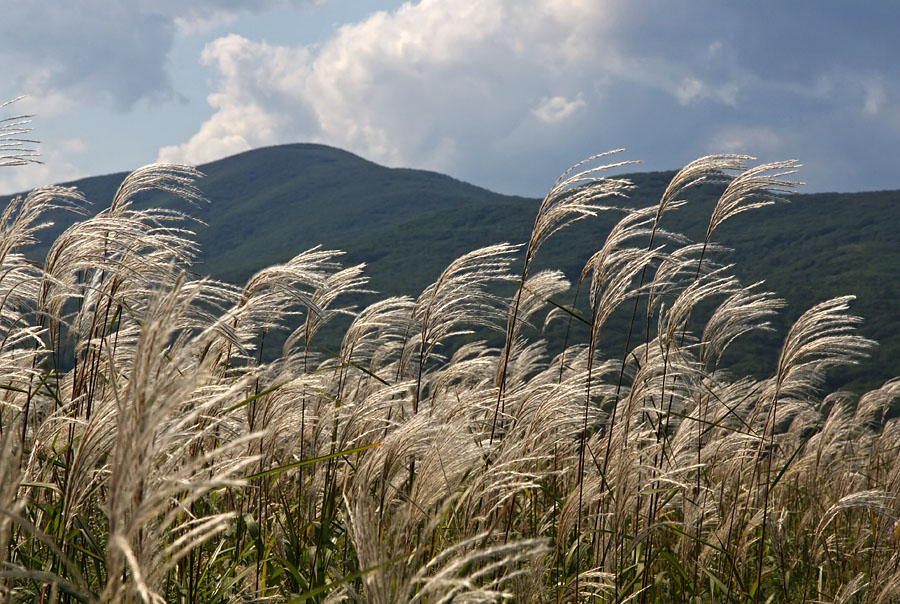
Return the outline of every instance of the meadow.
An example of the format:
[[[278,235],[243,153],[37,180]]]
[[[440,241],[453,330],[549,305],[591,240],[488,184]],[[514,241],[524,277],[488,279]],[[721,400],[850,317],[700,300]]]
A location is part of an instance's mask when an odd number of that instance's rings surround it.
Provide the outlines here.
[[[804,308],[781,345],[768,351],[774,374],[760,380],[731,370],[726,350],[785,311],[783,301],[757,284],[741,283],[716,240],[718,227],[793,191],[794,161],[755,165],[744,155],[702,157],[679,170],[654,206],[630,207],[631,181],[607,175],[630,166],[613,152],[588,159],[559,177],[541,204],[527,243],[484,246],[453,261],[418,297],[391,296],[357,310],[341,301],[368,289],[363,265],[342,265],[340,252],[317,247],[252,275],[243,287],[198,277],[188,269],[197,254],[190,205],[207,203],[194,184],[200,173],[182,165],[151,165],[131,173],[105,208],[74,223],[51,243],[42,263],[22,253],[39,241],[46,213],[60,209],[85,214],[85,199],[73,188],[45,186],[14,200],[0,216],[0,578],[2,599],[9,602],[523,602],[891,602],[900,597],[900,477],[896,379],[862,395],[824,389],[828,370],[860,361],[874,343],[856,333],[849,295]],[[533,268],[546,241],[565,239],[567,226],[603,213],[618,217],[572,283],[561,271]],[[689,202],[696,186],[711,183],[723,187],[702,237],[691,239],[666,229],[667,217]],[[184,198],[186,210],[136,208],[132,200],[151,189]],[[327,323],[350,316],[338,347],[323,347],[316,337]],[[551,325],[574,335],[552,350],[542,334]],[[631,316],[627,333],[608,334],[612,314]],[[277,332],[283,345],[273,360],[260,353]],[[494,345],[471,337],[485,329],[499,334]],[[601,352],[606,341],[626,342],[614,356]]]

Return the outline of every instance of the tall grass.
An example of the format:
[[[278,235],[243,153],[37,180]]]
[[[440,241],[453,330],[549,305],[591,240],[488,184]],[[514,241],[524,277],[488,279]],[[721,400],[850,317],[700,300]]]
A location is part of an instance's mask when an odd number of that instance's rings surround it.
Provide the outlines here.
[[[896,465],[900,428],[889,412],[900,391],[898,380],[862,396],[821,392],[825,370],[858,360],[873,343],[855,334],[849,296],[824,302],[803,314],[771,357],[773,376],[762,381],[730,373],[727,352],[734,341],[767,325],[783,303],[756,284],[740,284],[714,236],[719,224],[790,191],[794,162],[748,166],[746,156],[701,157],[677,174],[656,207],[628,208],[629,181],[607,177],[602,155],[577,166],[557,181],[540,207],[531,240],[523,246],[500,244],[474,251],[453,262],[418,298],[388,298],[357,311],[342,307],[342,298],[365,289],[363,266],[342,268],[339,252],[315,249],[255,274],[243,288],[191,276],[187,270],[197,252],[186,214],[134,208],[139,192],[158,188],[201,204],[193,168],[152,165],[130,174],[107,208],[64,231],[40,265],[21,254],[39,236],[43,214],[56,207],[84,212],[85,200],[71,188],[43,187],[13,201],[0,218],[0,574],[2,598],[10,602],[541,602],[889,602],[900,596],[900,466]],[[555,301],[571,285],[560,271],[534,272],[532,262],[547,238],[599,212],[618,212],[622,219],[590,255],[577,284],[588,300],[569,309]],[[690,200],[691,186],[711,180],[725,185],[702,242],[666,231],[666,215]],[[555,350],[539,334],[550,321],[586,324],[588,337]],[[338,350],[324,351],[316,342],[317,329],[340,313],[353,315]],[[607,356],[605,343],[627,340],[606,332],[616,311],[632,318],[626,347]],[[272,330],[288,331],[281,355],[270,362],[260,352]],[[503,334],[499,348],[459,338],[485,328]]]

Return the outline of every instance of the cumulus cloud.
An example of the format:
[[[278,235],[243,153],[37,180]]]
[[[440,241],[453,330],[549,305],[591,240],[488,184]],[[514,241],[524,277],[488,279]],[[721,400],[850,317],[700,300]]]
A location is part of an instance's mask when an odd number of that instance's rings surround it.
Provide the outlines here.
[[[161,148],[158,160],[201,163],[263,145],[286,141],[283,135],[303,130],[304,108],[297,103],[297,92],[309,70],[310,56],[305,48],[293,49],[252,42],[234,33],[208,44],[202,53],[204,63],[214,66],[222,76],[222,88],[208,96],[208,102],[215,112],[213,118],[205,122],[200,129],[186,144]]]
[[[649,60],[618,51],[620,29],[629,16],[621,11],[621,3],[590,0],[427,0],[405,5],[392,12],[381,11],[358,23],[346,25],[319,47],[277,47],[231,34],[206,45],[202,59],[217,70],[219,79],[208,101],[215,112],[188,141],[160,149],[159,160],[198,162],[255,146],[304,140],[324,142],[351,150],[385,164],[424,167],[476,178],[486,155],[509,156],[523,139],[535,142],[536,131],[552,137],[545,126],[570,127],[589,112],[604,109],[603,100],[623,82],[677,100],[685,100],[683,86],[691,70],[660,55]],[[692,95],[734,105],[736,85],[727,78],[715,78]]]

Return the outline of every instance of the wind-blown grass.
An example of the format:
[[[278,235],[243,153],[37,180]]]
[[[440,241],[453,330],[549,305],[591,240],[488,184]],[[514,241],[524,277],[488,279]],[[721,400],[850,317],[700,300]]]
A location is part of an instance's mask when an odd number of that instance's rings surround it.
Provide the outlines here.
[[[361,310],[342,308],[341,297],[367,288],[363,266],[341,267],[340,253],[317,248],[255,274],[243,288],[194,277],[187,271],[196,253],[186,213],[134,209],[130,201],[141,191],[157,187],[200,204],[192,168],[155,164],[131,174],[107,208],[64,231],[39,267],[20,253],[39,236],[42,213],[59,206],[83,212],[86,202],[75,190],[41,188],[9,205],[0,222],[0,543],[0,594],[10,602],[495,602],[642,602],[891,601],[900,594],[899,426],[887,413],[900,392],[898,380],[862,396],[821,391],[826,370],[861,359],[872,342],[855,334],[849,295],[814,306],[801,316],[772,358],[776,373],[763,381],[731,373],[724,352],[749,331],[764,330],[783,303],[759,285],[739,283],[714,237],[721,222],[775,200],[793,187],[794,161],[748,166],[751,157],[728,155],[701,158],[677,174],[655,207],[627,208],[628,181],[608,177],[600,155],[564,174],[541,205],[530,242],[482,247],[454,261],[418,298],[390,297]],[[560,271],[532,272],[532,261],[548,237],[565,237],[564,226],[600,212],[622,215],[576,278],[588,301],[568,309],[554,300],[571,285]],[[691,186],[709,181],[726,183],[703,240],[696,242],[666,230],[666,214],[690,202]],[[553,351],[540,336],[541,326],[559,320],[588,324],[589,337]],[[633,317],[625,349],[610,359],[600,353],[612,313]],[[326,351],[315,342],[318,328],[341,313],[353,317],[338,350]],[[269,362],[259,353],[271,331],[287,332],[281,356]],[[486,328],[502,334],[500,347],[461,339]],[[521,252],[524,268],[513,276],[511,266]]]

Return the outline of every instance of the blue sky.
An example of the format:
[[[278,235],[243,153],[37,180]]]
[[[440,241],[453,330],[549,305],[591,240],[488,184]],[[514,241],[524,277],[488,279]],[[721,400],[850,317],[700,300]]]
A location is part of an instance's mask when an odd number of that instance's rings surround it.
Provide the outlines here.
[[[256,147],[291,142],[318,142],[340,147],[382,164],[436,170],[498,191],[540,196],[567,166],[589,155],[619,147],[649,170],[674,169],[699,156],[719,152],[748,153],[761,161],[799,158],[804,191],[855,191],[900,187],[900,3],[811,0],[749,2],[634,0],[424,0],[420,2],[327,0],[46,0],[8,4],[0,24],[0,101],[27,94],[2,116],[29,112],[43,165],[0,169],[0,194],[95,174],[129,170],[154,161],[201,163]]]

